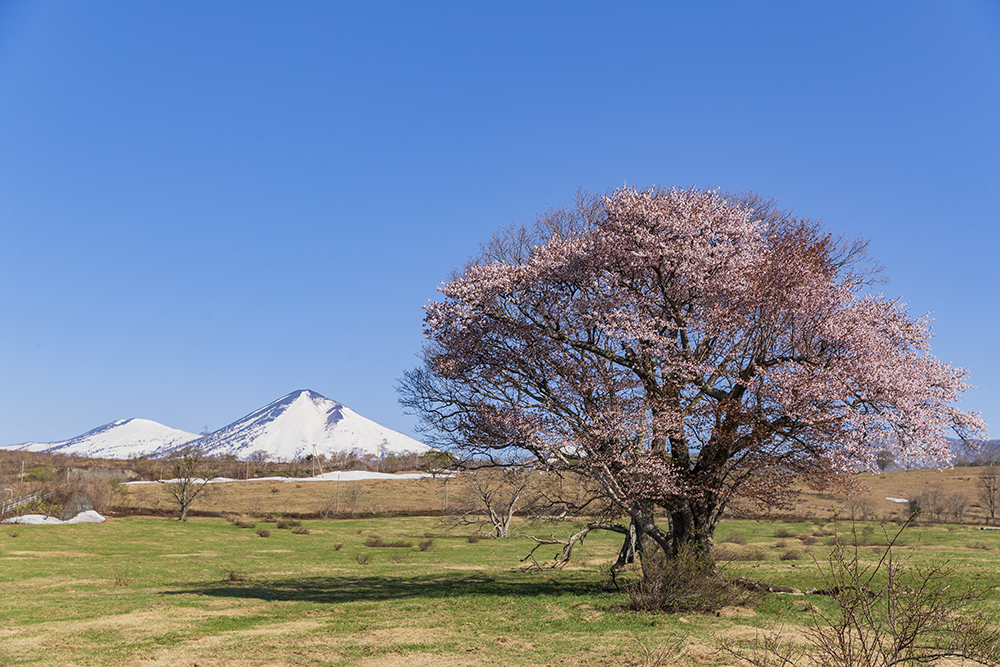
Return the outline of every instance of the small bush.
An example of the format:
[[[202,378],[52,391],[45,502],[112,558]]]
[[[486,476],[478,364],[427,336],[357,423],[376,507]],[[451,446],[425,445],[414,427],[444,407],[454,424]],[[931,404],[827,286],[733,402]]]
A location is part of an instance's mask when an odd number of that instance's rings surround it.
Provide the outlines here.
[[[467,539],[468,543],[474,544],[478,543],[481,539],[482,538],[478,535],[473,534],[475,535],[469,535]]]
[[[426,539],[422,540],[418,543],[418,547],[421,552],[430,550],[434,545],[434,539]]]
[[[790,549],[781,554],[778,558],[782,561],[799,560],[802,556],[802,552],[792,549]]]
[[[302,526],[301,521],[293,520],[283,520],[278,521],[277,526],[278,529],[289,529],[298,527]]]
[[[725,576],[719,574],[712,559],[698,549],[690,548],[681,551],[677,556],[669,559],[648,558],[642,563],[643,575],[640,581],[626,588],[630,608],[641,611],[654,611],[670,613],[685,612],[714,612],[724,606],[744,604],[750,599],[751,594],[734,586]]]
[[[969,545],[968,544],[968,548],[972,549],[976,549],[980,550],[989,551],[997,550],[997,548],[976,542]]]
[[[780,528],[774,531],[774,537],[779,538],[792,538],[796,536],[795,533],[785,528]]]
[[[231,582],[244,582],[250,579],[249,575],[245,572],[239,571],[233,568],[225,568],[225,574],[224,581]]]
[[[256,529],[256,534],[261,537],[264,538],[270,537],[271,534],[269,530],[261,528]]]
[[[405,553],[395,553],[389,560],[394,564],[399,564],[406,563],[408,560]]]
[[[111,569],[110,573],[116,587],[127,587],[131,582],[130,576],[123,570],[117,567]]]
[[[775,544],[776,549],[777,548],[782,549],[787,547],[787,542],[784,540],[778,540]]]
[[[798,537],[804,545],[813,545],[819,540],[815,536],[809,535],[805,536]]]
[[[746,537],[739,533],[733,533],[721,538],[719,542],[728,543],[742,545],[746,545],[747,541]]]
[[[339,551],[344,547],[343,543],[334,543],[333,547],[335,551]]]
[[[358,564],[365,565],[369,564],[370,560],[370,556],[368,553],[360,552],[356,554],[355,559]]]
[[[365,546],[371,548],[409,548],[413,546],[412,543],[402,539],[391,541],[386,541],[378,535],[372,535],[365,540]]]
[[[7,532],[8,536],[12,538],[17,538],[19,537],[19,533],[15,532]]]
[[[255,524],[246,522],[241,520],[233,522],[235,526],[242,529],[251,529],[255,528]]]

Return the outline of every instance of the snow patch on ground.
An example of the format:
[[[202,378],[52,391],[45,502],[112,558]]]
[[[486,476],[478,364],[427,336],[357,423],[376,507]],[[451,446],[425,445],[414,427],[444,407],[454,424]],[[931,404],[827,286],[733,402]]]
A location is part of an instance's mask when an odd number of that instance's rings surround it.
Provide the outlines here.
[[[900,498],[888,497],[886,497],[886,500],[897,503],[909,503],[909,500]]]
[[[95,511],[90,510],[81,513],[71,519],[64,521],[57,518],[43,515],[33,514],[25,515],[4,520],[2,523],[11,524],[48,525],[63,524],[86,523],[97,523],[104,522],[105,518]]]

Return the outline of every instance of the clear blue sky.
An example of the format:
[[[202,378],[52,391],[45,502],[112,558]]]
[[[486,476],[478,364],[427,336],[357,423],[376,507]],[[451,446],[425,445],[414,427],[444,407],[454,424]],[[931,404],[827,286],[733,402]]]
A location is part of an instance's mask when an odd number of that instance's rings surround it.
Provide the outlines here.
[[[412,434],[413,421],[398,406],[393,383],[413,364],[422,343],[421,309],[453,267],[460,266],[497,227],[570,202],[577,188],[603,191],[621,184],[697,186],[756,191],[839,232],[867,237],[891,281],[884,290],[935,318],[935,355],[970,370],[974,388],[962,403],[1000,428],[998,252],[1000,237],[1000,5],[992,2],[452,2],[0,2],[0,444],[65,439],[118,418],[143,417],[189,431],[218,428],[293,390],[311,388],[389,427]]]

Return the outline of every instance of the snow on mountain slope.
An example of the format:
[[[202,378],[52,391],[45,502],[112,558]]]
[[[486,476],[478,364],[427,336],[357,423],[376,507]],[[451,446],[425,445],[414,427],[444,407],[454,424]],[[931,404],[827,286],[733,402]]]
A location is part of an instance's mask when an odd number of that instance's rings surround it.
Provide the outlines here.
[[[51,443],[27,443],[5,447],[11,449],[40,452],[48,452],[79,455],[98,458],[127,459],[135,456],[154,455],[180,447],[199,438],[197,434],[190,433],[168,427],[153,421],[144,419],[128,419],[113,422],[99,427],[69,440]]]
[[[382,426],[359,415],[348,407],[308,390],[298,390],[193,443],[212,456],[234,455],[239,459],[248,459],[254,452],[263,451],[272,459],[288,460],[302,457],[313,453],[326,455],[353,452],[378,456],[406,452],[422,453],[432,448],[410,437]]]

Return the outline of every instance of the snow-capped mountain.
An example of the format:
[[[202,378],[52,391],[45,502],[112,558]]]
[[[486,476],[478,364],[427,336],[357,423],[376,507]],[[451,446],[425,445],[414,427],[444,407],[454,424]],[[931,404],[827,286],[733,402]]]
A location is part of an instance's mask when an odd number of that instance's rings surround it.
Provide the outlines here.
[[[11,449],[39,452],[51,452],[99,458],[125,459],[137,456],[156,455],[182,446],[198,439],[199,435],[171,428],[150,420],[142,419],[128,419],[113,422],[99,427],[69,440],[51,443],[26,443],[5,447]]]
[[[357,453],[381,456],[406,452],[422,453],[432,448],[410,437],[382,426],[358,414],[348,407],[309,390],[298,390],[193,443],[211,456],[235,455],[239,459],[246,459],[258,451],[266,452],[270,458],[289,460],[313,454]]]
[[[157,457],[189,445],[196,446],[211,456],[233,455],[244,461],[259,450],[274,460],[291,460],[314,454],[354,453],[381,456],[406,452],[423,453],[432,448],[410,437],[382,426],[359,415],[348,407],[308,390],[301,390],[292,393],[211,434],[203,436],[175,429],[144,419],[130,419],[113,422],[66,441],[50,443],[24,443],[3,448],[41,452],[54,452],[99,458],[123,459],[145,455]]]

